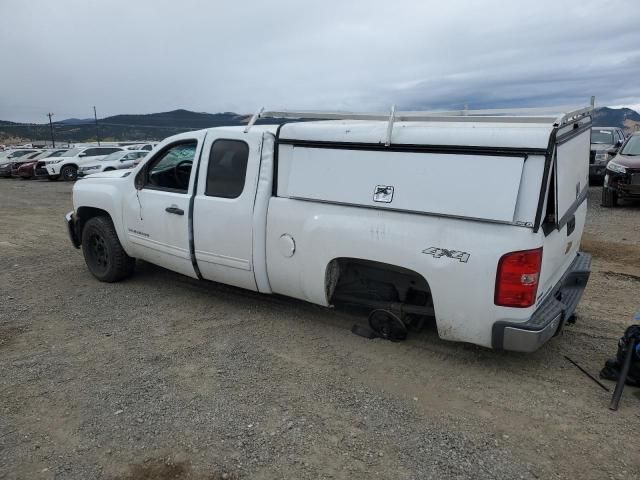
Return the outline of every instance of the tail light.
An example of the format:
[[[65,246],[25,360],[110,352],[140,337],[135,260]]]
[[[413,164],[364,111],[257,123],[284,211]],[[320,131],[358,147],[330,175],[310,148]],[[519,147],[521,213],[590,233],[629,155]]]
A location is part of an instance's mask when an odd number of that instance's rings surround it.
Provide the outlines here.
[[[538,286],[542,257],[542,248],[512,252],[503,255],[498,262],[495,291],[494,304],[501,306],[523,308],[532,306],[535,302]]]

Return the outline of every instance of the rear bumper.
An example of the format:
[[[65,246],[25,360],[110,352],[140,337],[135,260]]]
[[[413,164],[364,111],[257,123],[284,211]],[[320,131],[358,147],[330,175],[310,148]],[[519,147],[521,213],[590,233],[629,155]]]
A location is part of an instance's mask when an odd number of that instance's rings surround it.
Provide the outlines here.
[[[78,237],[75,218],[74,218],[73,211],[65,214],[65,221],[70,240],[74,247],[78,249],[80,248],[81,244]]]
[[[589,278],[591,263],[591,255],[579,252],[569,268],[550,294],[536,310],[530,319],[523,323],[499,321],[493,325],[492,338],[492,344],[493,348],[513,351],[532,352],[538,349],[559,331],[567,320],[573,315],[583,293]]]

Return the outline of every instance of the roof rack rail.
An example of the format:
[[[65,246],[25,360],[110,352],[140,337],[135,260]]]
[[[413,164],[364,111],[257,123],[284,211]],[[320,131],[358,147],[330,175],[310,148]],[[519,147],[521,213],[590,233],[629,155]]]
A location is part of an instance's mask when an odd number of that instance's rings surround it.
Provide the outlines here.
[[[393,105],[389,113],[364,113],[320,111],[307,110],[295,111],[284,110],[276,111],[265,111],[264,106],[253,115],[244,130],[245,134],[252,126],[259,118],[287,119],[334,120],[363,120],[388,121],[386,144],[390,142],[394,122],[427,121],[454,122],[521,123],[552,123],[556,128],[576,121],[591,114],[594,108],[595,101],[592,96],[591,105],[582,107],[570,106],[544,107],[512,109],[490,109],[470,110],[466,108],[462,110],[442,111],[397,111]]]

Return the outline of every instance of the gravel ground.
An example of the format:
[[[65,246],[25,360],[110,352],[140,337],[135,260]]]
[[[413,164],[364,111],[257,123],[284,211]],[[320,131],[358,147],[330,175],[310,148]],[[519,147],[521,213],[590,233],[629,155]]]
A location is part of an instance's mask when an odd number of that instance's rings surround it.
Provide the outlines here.
[[[366,340],[348,332],[357,317],[284,298],[264,296],[212,283],[201,283],[139,261],[135,277],[118,284],[100,284],[88,273],[80,252],[70,247],[61,216],[71,209],[71,184],[0,179],[0,479],[263,479],[280,478],[391,479],[638,478],[640,474],[638,427],[640,419],[640,393],[629,387],[616,414],[607,409],[609,396],[564,359],[566,354],[594,374],[615,351],[617,339],[640,305],[640,205],[626,205],[618,209],[600,209],[598,187],[590,192],[589,220],[582,247],[594,255],[593,275],[578,311],[578,322],[533,355],[507,353],[439,340],[433,325],[402,343]]]

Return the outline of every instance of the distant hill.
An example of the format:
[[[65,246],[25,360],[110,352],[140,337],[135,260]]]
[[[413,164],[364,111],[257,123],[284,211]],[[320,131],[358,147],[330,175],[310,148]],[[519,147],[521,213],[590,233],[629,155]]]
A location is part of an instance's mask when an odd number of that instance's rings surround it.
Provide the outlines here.
[[[105,141],[112,140],[159,140],[175,134],[187,131],[219,126],[238,125],[243,125],[247,123],[249,116],[230,112],[212,114],[195,112],[181,109],[173,111],[150,114],[133,114],[119,115],[98,119],[100,139]],[[96,139],[95,119],[80,119],[72,118],[53,123],[55,139],[59,141],[67,142],[92,141]],[[48,123],[38,124],[19,124],[12,122],[0,120],[0,139],[18,139],[26,141],[35,140],[48,140],[50,136],[50,127]]]
[[[53,122],[54,124],[73,125],[80,125],[85,124],[94,123],[94,119],[89,118],[83,119],[73,118],[69,118],[71,119],[60,120],[62,121]]]
[[[251,116],[232,112],[225,112],[212,114],[179,109],[174,111],[149,114],[124,114],[99,119],[99,132],[101,140],[158,140],[182,132],[211,127],[245,125]],[[53,123],[56,141],[67,142],[91,141],[96,139],[95,119],[82,119],[72,118]],[[0,141],[7,140],[23,143],[34,140],[47,140],[51,137],[49,123],[37,124],[23,124],[0,120]],[[640,129],[640,113],[627,108],[617,109],[602,107],[594,112],[593,120],[595,126],[619,126],[629,131]],[[257,123],[278,123],[277,120],[270,119]]]
[[[634,122],[640,122],[640,114],[634,110],[628,108],[614,109],[607,107],[597,108],[593,117],[593,122],[595,126],[605,126],[624,127],[625,121],[630,120]]]

